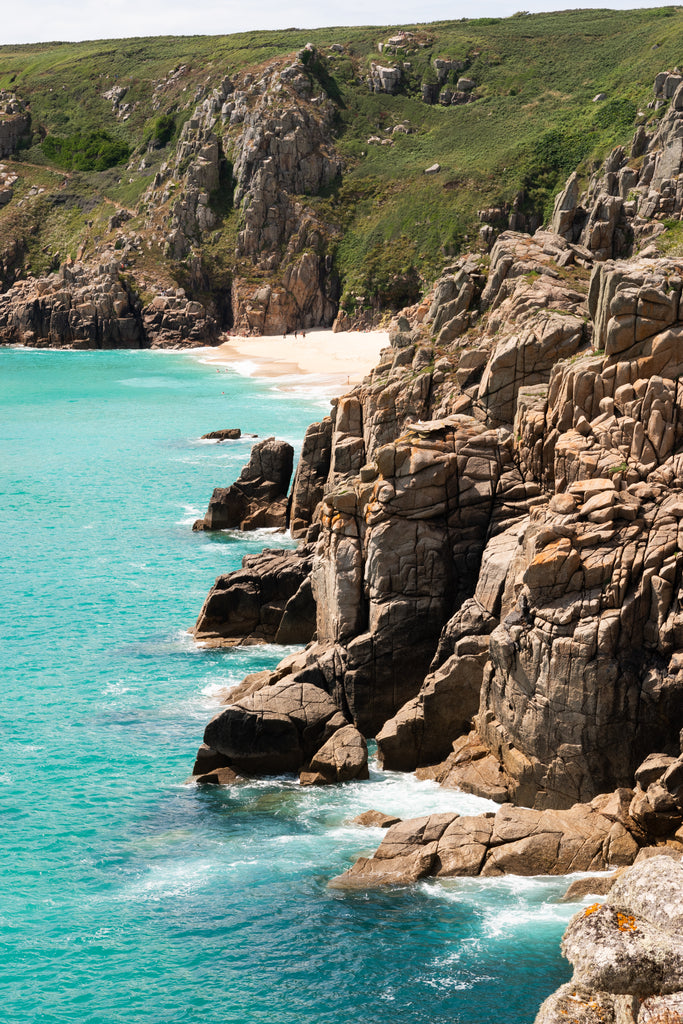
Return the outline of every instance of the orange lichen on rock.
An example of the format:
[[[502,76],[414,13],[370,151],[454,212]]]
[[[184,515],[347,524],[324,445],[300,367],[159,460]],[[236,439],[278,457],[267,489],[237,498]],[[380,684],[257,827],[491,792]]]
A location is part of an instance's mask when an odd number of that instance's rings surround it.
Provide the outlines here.
[[[624,932],[635,932],[638,930],[635,918],[631,915],[627,915],[619,912],[617,914],[617,919],[619,931]]]

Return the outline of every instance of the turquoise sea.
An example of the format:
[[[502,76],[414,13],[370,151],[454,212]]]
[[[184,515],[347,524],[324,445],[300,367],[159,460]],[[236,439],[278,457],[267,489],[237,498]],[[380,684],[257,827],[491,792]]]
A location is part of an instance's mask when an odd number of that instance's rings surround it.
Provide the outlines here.
[[[378,843],[382,832],[351,825],[350,818],[371,807],[408,817],[435,810],[485,808],[485,802],[374,768],[369,782],[313,791],[285,778],[207,792],[184,784],[219,689],[279,660],[288,649],[268,647],[216,652],[196,648],[187,633],[216,574],[238,567],[245,552],[290,542],[276,535],[192,534],[191,523],[205,508],[213,487],[231,482],[248,456],[251,439],[218,446],[197,440],[208,430],[230,426],[300,442],[306,425],[324,414],[327,405],[313,390],[288,391],[207,365],[188,353],[70,352],[0,349],[2,537],[0,640],[3,688],[0,706],[0,823],[0,1021],[9,1024],[480,1024],[532,1022],[540,1001],[571,974],[559,951],[560,936],[575,907],[557,902],[567,881],[542,879],[456,880],[379,893],[344,893],[327,889],[328,880]]]

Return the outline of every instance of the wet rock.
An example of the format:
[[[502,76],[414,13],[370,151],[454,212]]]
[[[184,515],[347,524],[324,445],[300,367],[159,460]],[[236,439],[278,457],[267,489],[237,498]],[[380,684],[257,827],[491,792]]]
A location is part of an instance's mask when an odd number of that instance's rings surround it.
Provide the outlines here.
[[[589,895],[606,895],[611,889],[619,873],[613,872],[608,874],[586,878],[575,879],[570,885],[562,898],[562,902],[571,902],[583,899]]]
[[[369,827],[376,827],[387,828],[397,823],[402,819],[374,810],[369,810],[353,819],[351,823]]]
[[[352,868],[333,883],[337,888],[409,883],[427,875],[442,877],[510,874],[529,875],[550,874],[555,875],[581,871],[603,870],[611,865],[632,864],[639,847],[622,823],[601,813],[590,805],[577,805],[566,811],[535,811],[506,804],[494,815],[462,816],[445,814],[403,821],[391,827],[372,858],[360,858]]]
[[[243,781],[243,777],[239,775],[230,767],[218,767],[209,772],[193,776],[190,781],[201,787],[211,785],[222,786],[233,785]]]
[[[215,440],[219,441],[240,439],[241,435],[241,428],[226,428],[207,433],[200,438],[203,440]]]

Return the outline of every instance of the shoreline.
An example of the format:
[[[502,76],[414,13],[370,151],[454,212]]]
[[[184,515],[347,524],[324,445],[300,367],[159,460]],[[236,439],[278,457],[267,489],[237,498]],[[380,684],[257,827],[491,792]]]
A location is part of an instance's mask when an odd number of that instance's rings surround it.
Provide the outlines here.
[[[324,388],[330,398],[338,397],[363,380],[379,362],[380,351],[389,345],[388,331],[352,332],[334,332],[328,329],[310,329],[295,339],[293,334],[255,337],[229,336],[218,346],[193,351],[205,363],[219,368],[234,369],[246,376],[265,379],[280,379],[280,387],[298,388],[305,383]],[[281,378],[297,378],[286,384]]]

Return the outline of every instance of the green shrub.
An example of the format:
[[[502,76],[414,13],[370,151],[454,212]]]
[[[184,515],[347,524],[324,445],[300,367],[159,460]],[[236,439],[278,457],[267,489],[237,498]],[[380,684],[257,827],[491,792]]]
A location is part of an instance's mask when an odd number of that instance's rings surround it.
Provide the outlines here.
[[[127,144],[116,139],[104,131],[95,131],[87,134],[77,134],[65,137],[49,135],[43,140],[41,147],[45,156],[55,164],[67,170],[90,171],[102,171],[128,160],[130,148]]]
[[[163,148],[172,140],[176,132],[176,125],[174,117],[169,114],[164,114],[159,116],[152,121],[148,122],[143,133],[143,141],[149,146],[153,148]]]
[[[637,106],[629,99],[622,98],[609,100],[600,105],[595,113],[594,122],[597,127],[605,129],[611,129],[616,133],[622,133],[629,130],[633,126],[637,113]]]

